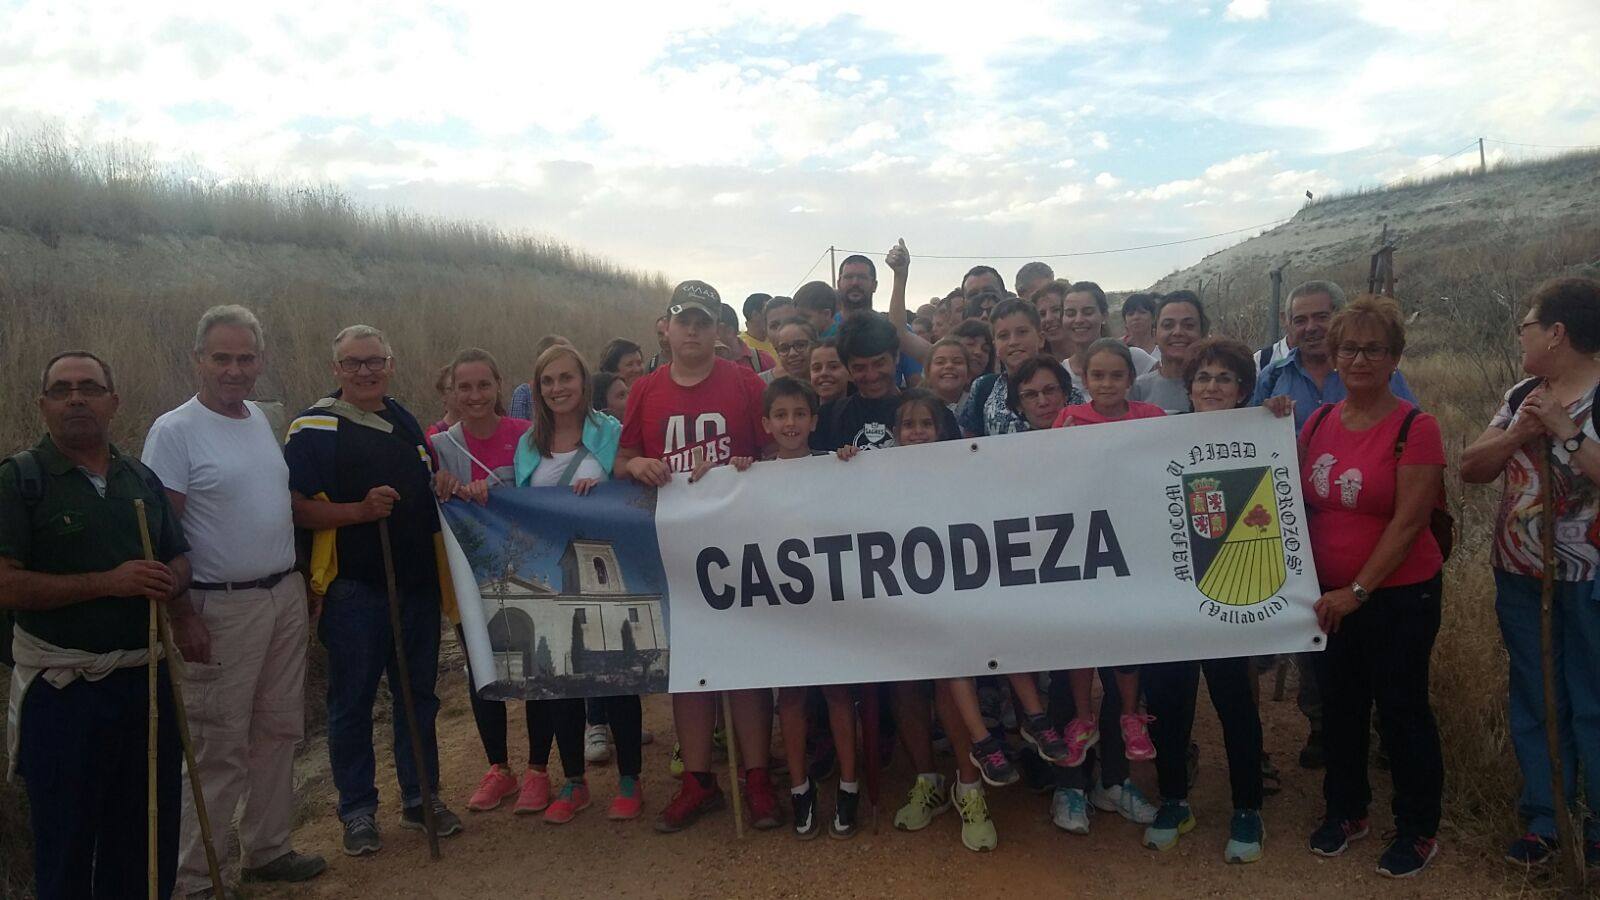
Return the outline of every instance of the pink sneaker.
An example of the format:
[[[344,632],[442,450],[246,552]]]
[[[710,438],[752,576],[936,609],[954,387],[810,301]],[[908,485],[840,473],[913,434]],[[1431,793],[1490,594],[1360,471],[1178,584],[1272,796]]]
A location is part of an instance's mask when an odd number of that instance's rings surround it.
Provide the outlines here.
[[[539,772],[531,769],[525,774],[513,812],[518,815],[536,814],[543,811],[551,804],[551,790],[548,772]]]
[[[1147,730],[1147,723],[1154,720],[1154,716],[1139,713],[1121,714],[1120,727],[1125,747],[1125,755],[1128,760],[1141,761],[1156,759],[1157,754]]]
[[[564,824],[570,822],[577,813],[591,806],[591,798],[586,782],[567,781],[558,793],[556,798],[545,811],[543,818],[546,824]]]
[[[608,807],[607,818],[614,821],[623,821],[635,819],[642,813],[642,783],[637,776],[622,776],[619,780],[619,792]]]
[[[1084,763],[1087,753],[1099,740],[1099,733],[1093,719],[1083,718],[1074,718],[1066,727],[1064,739],[1068,752],[1067,756],[1056,764],[1069,768],[1079,766]]]
[[[488,811],[497,808],[506,797],[518,792],[517,778],[503,766],[496,764],[491,766],[470,798],[467,807],[470,811]]]

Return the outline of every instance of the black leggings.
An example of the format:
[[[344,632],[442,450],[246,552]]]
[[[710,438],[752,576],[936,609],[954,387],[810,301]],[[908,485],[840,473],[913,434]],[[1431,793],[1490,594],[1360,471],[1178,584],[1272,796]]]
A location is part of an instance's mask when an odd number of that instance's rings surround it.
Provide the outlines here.
[[[584,771],[583,744],[584,720],[583,699],[568,699],[528,701],[524,706],[529,750],[528,765],[546,766],[553,741],[559,747],[563,771],[568,778],[582,778]],[[490,765],[508,766],[509,758],[506,703],[481,698],[475,687],[469,684],[469,696],[475,722]]]
[[[1441,816],[1443,765],[1439,735],[1429,696],[1430,658],[1441,621],[1441,578],[1437,574],[1430,581],[1375,590],[1367,602],[1344,618],[1317,660],[1323,707],[1323,737],[1326,756],[1324,795],[1329,817],[1356,819],[1367,817],[1372,793],[1368,776],[1368,742],[1372,708],[1376,705],[1380,737],[1391,752],[1392,806],[1396,829],[1405,837],[1435,837]]]
[[[1203,668],[1210,698],[1220,720],[1228,765],[1233,808],[1259,810],[1262,805],[1262,727],[1251,689],[1251,660],[1247,657],[1147,664],[1142,667],[1141,685],[1151,715],[1155,716],[1149,731],[1158,754],[1155,761],[1161,798],[1167,801],[1188,799],[1187,755],[1195,716],[1199,676]]]
[[[1098,716],[1099,742],[1087,755],[1083,764],[1076,767],[1052,766],[1058,788],[1088,790],[1090,786],[1090,773],[1099,757],[1102,785],[1108,787],[1122,784],[1130,774],[1120,730],[1121,700],[1115,679],[1116,673],[1137,670],[1138,666],[1099,669],[1103,696]],[[1077,716],[1068,671],[1051,672],[1048,692],[1047,719],[1060,729]]]
[[[642,770],[642,703],[639,695],[622,695],[589,699],[589,703],[603,712],[613,736],[619,775],[638,777]]]

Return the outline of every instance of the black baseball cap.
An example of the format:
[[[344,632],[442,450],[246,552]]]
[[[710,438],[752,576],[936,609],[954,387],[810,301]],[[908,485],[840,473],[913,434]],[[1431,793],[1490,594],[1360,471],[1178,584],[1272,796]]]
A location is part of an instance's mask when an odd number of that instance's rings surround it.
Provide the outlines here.
[[[687,310],[693,309],[703,312],[710,317],[713,323],[717,323],[720,318],[722,304],[719,293],[710,284],[697,280],[689,280],[679,283],[674,289],[669,304],[668,315],[674,317]]]

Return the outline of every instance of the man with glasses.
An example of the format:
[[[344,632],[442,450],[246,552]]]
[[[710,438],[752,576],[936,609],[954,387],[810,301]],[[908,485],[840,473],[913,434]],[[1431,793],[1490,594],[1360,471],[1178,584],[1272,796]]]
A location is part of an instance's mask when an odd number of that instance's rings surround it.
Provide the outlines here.
[[[270,422],[250,396],[265,363],[262,326],[250,310],[232,305],[209,308],[198,323],[193,356],[200,391],[185,403],[156,419],[145,440],[142,460],[157,473],[192,545],[190,603],[198,614],[190,645],[183,651],[192,677],[185,698],[194,738],[195,764],[206,800],[214,846],[224,848],[238,807],[243,881],[300,883],[321,873],[327,865],[320,856],[302,855],[292,848],[294,750],[303,733],[308,609],[304,578],[296,570],[288,468]],[[200,827],[190,803],[184,803],[179,897],[211,897]]]
[[[1343,292],[1333,282],[1310,282],[1293,289],[1287,313],[1290,349],[1287,354],[1269,363],[1260,376],[1250,405],[1259,406],[1268,397],[1287,396],[1293,400],[1297,434],[1315,410],[1324,404],[1335,403],[1345,398],[1346,392],[1338,373],[1339,362],[1326,339],[1334,313],[1343,305]],[[1420,407],[1401,372],[1397,369],[1392,376],[1390,387],[1396,396]]]
[[[410,412],[385,393],[395,366],[385,335],[372,326],[352,325],[334,338],[332,372],[341,387],[303,412],[289,425],[286,449],[294,524],[313,531],[309,588],[325,597],[318,635],[328,651],[328,744],[346,855],[359,856],[381,850],[371,714],[380,678],[387,674],[393,702],[394,755],[401,796],[403,828],[424,828],[422,774],[429,776],[435,825],[441,837],[462,831],[461,820],[438,799],[439,767],[435,723],[439,702],[435,691],[443,594],[439,521],[432,490],[432,463],[422,429]],[[400,607],[402,647],[393,647],[379,520],[387,520]],[[397,652],[405,656],[425,759],[414,759],[401,697]]]
[[[0,607],[14,611],[12,695],[7,727],[11,765],[27,781],[37,894],[41,897],[124,897],[142,889],[147,877],[148,653],[151,602],[165,603],[179,638],[190,634],[193,617],[184,594],[189,582],[188,544],[158,480],[144,465],[108,442],[108,429],[119,405],[110,368],[93,353],[72,351],[56,355],[44,368],[38,404],[48,433],[34,446],[0,465]],[[165,662],[157,672],[158,735],[155,743],[158,886],[161,898],[171,895],[176,873],[182,759]],[[142,499],[155,559],[145,561],[135,501]]]

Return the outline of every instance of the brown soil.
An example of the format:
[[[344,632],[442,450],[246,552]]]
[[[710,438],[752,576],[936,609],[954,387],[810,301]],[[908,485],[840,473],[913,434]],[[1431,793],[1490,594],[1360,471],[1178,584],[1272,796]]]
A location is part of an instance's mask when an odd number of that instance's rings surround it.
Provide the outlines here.
[[[1377,834],[1388,823],[1386,795],[1374,805],[1374,834],[1338,860],[1309,855],[1302,842],[1320,811],[1320,775],[1295,766],[1304,726],[1291,700],[1263,703],[1267,745],[1283,772],[1283,791],[1266,802],[1266,857],[1254,866],[1228,866],[1221,861],[1230,809],[1218,725],[1203,698],[1195,732],[1202,751],[1201,775],[1191,797],[1200,825],[1174,850],[1160,855],[1139,846],[1140,828],[1112,814],[1095,814],[1090,837],[1069,836],[1047,822],[1048,799],[1017,787],[990,791],[990,809],[1001,835],[997,851],[978,856],[959,842],[959,818],[950,811],[921,834],[897,833],[890,821],[910,782],[902,760],[888,772],[877,833],[869,825],[851,841],[798,841],[785,829],[735,838],[731,813],[721,813],[684,833],[658,836],[649,825],[676,785],[665,773],[671,745],[670,707],[664,696],[646,700],[646,725],[658,738],[646,751],[646,816],[629,824],[608,822],[603,812],[615,789],[614,767],[592,769],[595,804],[570,825],[550,827],[536,817],[515,817],[509,803],[493,813],[465,814],[465,801],[485,767],[459,668],[440,679],[445,705],[440,724],[446,801],[465,816],[466,832],[442,842],[442,861],[429,862],[424,835],[399,828],[387,752],[379,752],[383,852],[357,860],[339,852],[340,833],[326,786],[325,810],[295,833],[299,850],[326,854],[331,868],[308,886],[250,890],[250,897],[741,897],[899,898],[1086,895],[1127,897],[1348,897],[1495,896],[1539,889],[1486,854],[1484,842],[1456,841],[1447,833],[1439,859],[1415,882],[1389,882],[1373,872],[1381,844]],[[1153,796],[1155,776],[1149,764],[1136,764],[1135,779]],[[514,703],[510,728],[516,757],[520,707]],[[824,810],[831,809],[831,783],[824,792]],[[1374,773],[1381,792],[1385,773]]]

